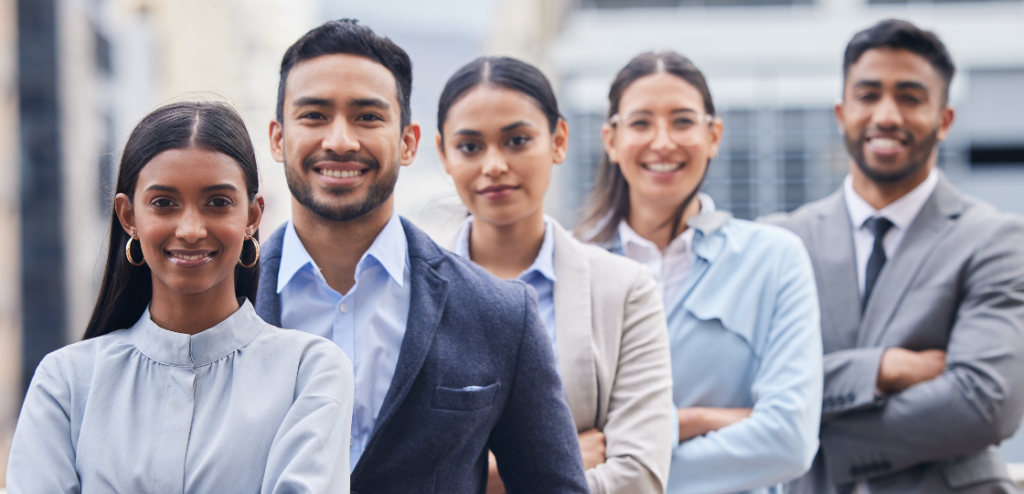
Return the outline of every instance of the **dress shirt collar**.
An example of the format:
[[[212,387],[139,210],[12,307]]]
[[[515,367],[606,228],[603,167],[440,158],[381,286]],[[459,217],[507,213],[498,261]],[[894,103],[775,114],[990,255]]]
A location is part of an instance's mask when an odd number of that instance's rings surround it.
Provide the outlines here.
[[[532,264],[518,276],[521,279],[533,272],[537,272],[551,282],[557,281],[554,268],[554,230],[551,218],[546,215],[544,216],[545,232],[540,251]],[[470,236],[473,217],[469,216],[460,227],[457,233],[454,253],[466,259],[470,259]]]
[[[647,258],[647,253],[656,253],[668,256],[682,254],[691,249],[696,229],[689,227],[671,241],[662,254],[656,244],[635,232],[624,218],[619,222],[618,233],[624,254],[633,259],[640,259]],[[709,195],[702,192],[697,196],[701,206],[698,216],[715,212],[716,208],[714,201]]]
[[[129,329],[130,340],[144,355],[153,360],[167,365],[186,367],[198,367],[209,364],[226,356],[245,346],[257,336],[267,325],[259,318],[248,299],[240,299],[240,308],[228,318],[211,328],[192,336],[171,331],[160,327],[152,321],[149,306],[137,323]]]
[[[935,189],[938,183],[938,172],[933,168],[925,181],[900,198],[878,211],[865,201],[855,190],[852,183],[852,176],[848,174],[844,181],[844,197],[852,224],[855,229],[860,229],[869,218],[879,216],[884,217],[891,221],[896,228],[905,232],[916,217]]]
[[[401,287],[404,282],[404,271],[408,263],[408,248],[406,236],[397,212],[393,212],[391,218],[371,245],[358,262],[354,277],[358,279],[371,259],[381,264],[394,281]],[[319,276],[319,268],[309,254],[296,233],[293,222],[289,221],[286,226],[284,237],[282,244],[281,259],[278,276],[277,293],[281,293],[284,288],[299,271],[308,266]]]

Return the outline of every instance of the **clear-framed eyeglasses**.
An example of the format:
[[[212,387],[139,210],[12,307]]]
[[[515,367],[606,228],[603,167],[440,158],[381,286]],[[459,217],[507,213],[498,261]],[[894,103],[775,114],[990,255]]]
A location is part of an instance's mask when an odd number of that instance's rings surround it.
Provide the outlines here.
[[[645,112],[634,114],[624,118],[617,113],[609,119],[609,123],[628,144],[635,145],[649,144],[663,131],[667,134],[668,138],[676,144],[685,146],[697,144],[704,138],[715,116],[708,114],[699,114],[687,111],[676,113],[668,117],[657,117]]]

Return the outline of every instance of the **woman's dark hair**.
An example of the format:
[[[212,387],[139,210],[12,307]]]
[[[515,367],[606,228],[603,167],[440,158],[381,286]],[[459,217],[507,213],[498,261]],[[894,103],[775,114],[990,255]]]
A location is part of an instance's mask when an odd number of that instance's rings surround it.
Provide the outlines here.
[[[519,92],[533,99],[545,115],[549,125],[549,131],[553,133],[561,116],[551,84],[541,71],[532,65],[510,57],[480,57],[459,69],[447,82],[440,97],[437,121],[438,129],[443,141],[443,127],[451,106],[470,90],[481,84],[491,84]]]
[[[257,162],[247,129],[238,113],[227,104],[214,102],[181,102],[163,106],[144,117],[131,133],[121,158],[115,193],[124,193],[133,201],[139,173],[157,155],[167,150],[188,148],[194,146],[225,154],[235,160],[241,168],[245,179],[248,201],[254,201],[259,187]],[[85,332],[84,340],[133,326],[144,312],[152,298],[152,277],[149,265],[134,266],[127,261],[124,248],[130,237],[123,229],[116,212],[112,212],[110,222],[110,238],[106,265],[98,299]],[[258,263],[249,269],[236,266],[234,275],[236,297],[245,297],[255,304],[259,267]],[[255,254],[252,242],[245,242],[242,255],[247,260]],[[133,258],[137,260],[143,257],[137,242],[133,242]]]
[[[354,19],[341,19],[327,22],[309,31],[287,49],[281,63],[276,112],[278,122],[283,123],[285,91],[288,76],[293,67],[300,62],[329,54],[349,54],[363,57],[382,65],[391,72],[395,79],[400,110],[400,121],[402,130],[411,122],[411,115],[412,65],[408,54],[389,38],[380,36]]]
[[[909,51],[927,60],[941,76],[945,83],[943,98],[948,101],[949,86],[955,74],[955,66],[950,55],[941,40],[932,32],[923,30],[906,21],[891,19],[881,21],[874,25],[855,34],[847,46],[844,55],[843,70],[844,82],[851,66],[856,63],[865,52],[872,49],[887,48]]]
[[[630,214],[629,187],[617,163],[612,163],[606,152],[603,157],[595,184],[588,199],[584,216],[576,232],[585,242],[606,243],[614,239],[619,223]],[[710,92],[704,76],[688,58],[670,51],[661,53],[647,52],[636,56],[618,73],[611,86],[609,93],[609,106],[607,118],[611,121],[613,116],[618,114],[621,97],[627,88],[640,78],[662,72],[672,74],[684,80],[698,90],[702,97],[705,113],[710,116],[715,116],[715,110]],[[677,234],[684,211],[696,196],[701,187],[699,183],[694,191],[684,200],[672,217],[670,240]]]

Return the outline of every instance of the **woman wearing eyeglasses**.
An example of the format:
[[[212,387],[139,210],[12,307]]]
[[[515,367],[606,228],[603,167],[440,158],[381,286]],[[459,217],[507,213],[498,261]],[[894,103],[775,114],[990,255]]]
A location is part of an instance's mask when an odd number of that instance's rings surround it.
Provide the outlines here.
[[[669,52],[639,54],[619,72],[610,89],[609,119],[602,129],[606,154],[582,226],[577,229],[584,239],[648,265],[656,279],[666,308],[673,372],[673,396],[678,422],[667,493],[780,493],[781,484],[807,471],[816,453],[822,391],[822,353],[817,296],[809,258],[799,238],[779,228],[733,218],[699,190],[711,160],[718,151],[723,131],[702,73],[685,57]]]

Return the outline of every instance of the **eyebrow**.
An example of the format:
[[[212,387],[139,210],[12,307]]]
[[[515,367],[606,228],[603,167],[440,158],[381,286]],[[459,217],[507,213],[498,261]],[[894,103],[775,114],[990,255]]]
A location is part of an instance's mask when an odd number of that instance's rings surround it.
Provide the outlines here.
[[[292,106],[312,106],[333,107],[334,104],[333,100],[326,98],[310,96],[304,96],[296,99],[292,102]]]
[[[217,184],[208,186],[201,189],[201,192],[205,193],[217,191],[238,191],[238,188],[231,184],[226,183],[222,184]]]
[[[528,126],[532,127],[533,125],[526,121],[518,121],[505,126],[500,129],[501,132],[505,132],[524,126]]]
[[[237,191],[237,187],[231,184],[223,183],[225,184],[217,184],[208,186],[201,189],[201,192],[205,193],[224,190]],[[148,191],[160,191],[172,193],[179,193],[178,189],[174,187],[165,185],[155,184],[149,186],[144,190]]]
[[[694,109],[688,108],[677,108],[679,109],[674,109],[669,113],[679,113],[683,112],[692,113],[698,113],[698,111]],[[627,117],[632,117],[630,116],[641,114],[648,115],[652,115],[653,112],[646,110],[637,110],[627,115]]]
[[[353,100],[349,104],[350,107],[372,107],[384,110],[390,110],[391,106],[387,101],[379,98],[358,98]]]
[[[482,136],[482,133],[478,131],[469,129],[460,129],[453,134],[456,135],[463,135],[475,137],[479,137]]]
[[[902,82],[897,82],[896,87],[898,89],[914,89],[923,91],[928,93],[928,88],[922,83],[914,81],[900,81]]]
[[[882,88],[882,82],[875,80],[860,80],[855,83],[853,87],[856,88],[863,87],[878,88]]]

